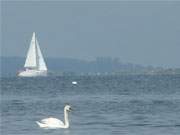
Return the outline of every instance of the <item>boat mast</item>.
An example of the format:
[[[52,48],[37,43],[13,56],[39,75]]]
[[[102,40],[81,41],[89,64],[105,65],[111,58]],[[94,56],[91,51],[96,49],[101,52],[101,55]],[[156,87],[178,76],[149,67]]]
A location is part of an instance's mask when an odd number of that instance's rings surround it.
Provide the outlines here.
[[[35,51],[36,55],[35,54],[36,58],[36,65],[37,67],[35,68],[39,69],[39,58],[37,45],[37,41],[36,40],[37,40],[35,35]],[[35,33],[35,32],[34,31],[34,33]]]

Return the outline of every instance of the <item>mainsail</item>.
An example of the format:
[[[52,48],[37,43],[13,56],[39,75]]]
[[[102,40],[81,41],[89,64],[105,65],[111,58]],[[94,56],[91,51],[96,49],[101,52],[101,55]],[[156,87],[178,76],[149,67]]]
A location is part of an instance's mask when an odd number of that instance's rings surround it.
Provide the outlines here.
[[[39,70],[45,70],[46,72],[47,68],[45,62],[40,49],[38,42],[35,35],[35,33],[34,31],[32,38],[29,49],[27,55],[27,56],[24,67],[27,68],[31,68]]]
[[[36,47],[35,43],[36,45],[35,40],[35,33],[33,33],[32,39],[30,45],[27,55],[24,67],[29,68],[29,67],[32,68],[36,68],[37,67],[36,54]]]

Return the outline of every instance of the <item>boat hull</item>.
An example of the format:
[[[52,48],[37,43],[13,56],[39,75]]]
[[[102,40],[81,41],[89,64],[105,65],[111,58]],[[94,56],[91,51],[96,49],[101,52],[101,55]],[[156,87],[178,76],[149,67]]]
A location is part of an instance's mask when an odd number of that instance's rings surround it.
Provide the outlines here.
[[[47,71],[35,70],[24,70],[26,71],[22,71],[18,73],[18,76],[21,77],[34,77],[43,76],[47,76]]]

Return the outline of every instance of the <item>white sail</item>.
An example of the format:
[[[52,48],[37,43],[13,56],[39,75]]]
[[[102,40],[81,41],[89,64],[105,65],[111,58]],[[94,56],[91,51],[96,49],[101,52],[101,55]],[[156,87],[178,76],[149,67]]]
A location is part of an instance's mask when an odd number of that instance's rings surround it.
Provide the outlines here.
[[[27,68],[37,68],[37,59],[36,56],[37,58],[36,51],[37,53],[36,48],[36,42],[35,33],[33,33],[32,39],[30,45],[27,55],[27,56],[24,67]]]
[[[46,63],[45,62],[42,54],[40,49],[39,44],[36,38],[36,42],[37,52],[36,50],[37,54],[37,59],[38,65],[37,63],[38,67],[38,70],[42,70],[47,71]]]
[[[19,72],[18,75],[18,76],[23,77],[30,77],[43,76],[47,76],[47,69],[46,64],[43,57],[40,49],[39,44],[36,38],[35,33],[33,33],[32,39],[30,45],[27,55],[27,56],[24,67],[25,67],[25,70]]]

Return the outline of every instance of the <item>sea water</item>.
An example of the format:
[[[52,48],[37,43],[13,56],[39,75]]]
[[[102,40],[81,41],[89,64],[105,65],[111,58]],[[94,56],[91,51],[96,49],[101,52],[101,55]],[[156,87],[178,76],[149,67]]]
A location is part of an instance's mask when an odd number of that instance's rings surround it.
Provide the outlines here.
[[[1,78],[1,121],[0,123],[2,135],[180,135],[180,75],[129,75],[125,76],[73,76],[51,77],[29,78],[23,78],[13,77]],[[42,129],[34,122],[49,117],[54,117],[64,120],[63,108],[66,103],[69,103],[72,107],[73,111],[69,113],[70,125],[70,129]],[[78,85],[73,85],[71,81],[76,81]]]

